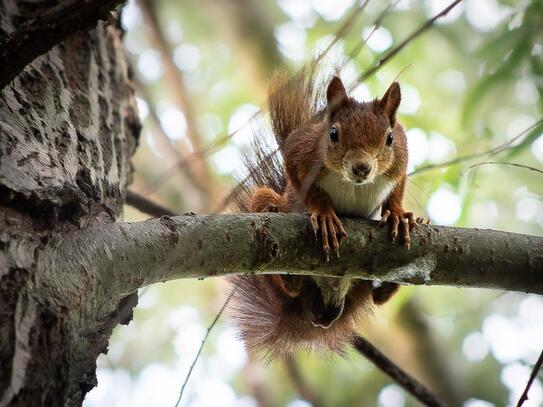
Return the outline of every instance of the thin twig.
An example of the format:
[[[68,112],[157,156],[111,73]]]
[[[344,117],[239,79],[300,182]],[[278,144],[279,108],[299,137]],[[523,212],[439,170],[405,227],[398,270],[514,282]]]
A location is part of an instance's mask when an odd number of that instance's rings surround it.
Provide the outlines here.
[[[447,167],[478,158],[495,155],[512,147],[512,144],[522,137],[527,133],[543,123],[543,119],[541,119],[524,130],[516,136],[506,142],[488,150],[483,152],[471,154],[454,159],[446,162],[435,164],[428,165],[417,169],[413,171],[408,174],[410,176],[424,172],[441,168]]]
[[[415,39],[434,25],[435,21],[447,15],[449,11],[450,11],[463,0],[455,0],[444,9],[432,18],[428,20],[412,33],[398,45],[389,51],[383,56],[382,55],[376,60],[372,66],[360,75],[357,80],[357,83],[363,82],[379,70],[397,54],[406,46]]]
[[[245,124],[227,135],[219,138],[213,141],[206,147],[202,150],[193,152],[186,156],[180,161],[164,171],[153,183],[153,186],[146,191],[147,195],[153,193],[178,170],[183,169],[194,164],[198,160],[203,159],[209,155],[221,150],[228,142],[232,138],[261,113],[261,109],[252,115]]]
[[[237,290],[234,288],[229,295],[219,311],[212,322],[209,326],[203,339],[196,355],[190,367],[186,377],[182,385],[178,398],[174,407],[178,407],[183,395],[186,386],[194,368],[198,360],[204,346],[208,338],[210,333],[227,306],[229,302]]]
[[[484,165],[507,165],[521,168],[526,169],[543,174],[543,171],[539,169],[529,166],[522,164],[507,162],[487,161],[489,162],[483,162],[475,164],[469,167],[469,169],[471,169]]]
[[[521,407],[522,406],[524,402],[528,400],[528,393],[532,384],[540,370],[543,364],[543,349],[532,370],[530,377],[527,383],[526,387],[523,392],[517,403],[517,407]]]
[[[176,165],[182,161],[184,156],[191,154],[186,143],[180,143],[176,146],[173,145],[171,139],[167,134],[157,113],[157,109],[152,99],[146,86],[135,76],[134,81],[137,91],[146,102],[149,110],[149,116],[156,125],[156,132],[152,132],[157,142],[157,146],[165,157],[169,162],[173,161],[174,163],[172,167],[179,171],[185,179],[189,181],[197,190],[198,193],[205,194],[205,199],[209,199],[210,193],[200,181],[198,175],[195,170],[193,165],[188,165],[180,167]],[[191,161],[189,164],[193,164]]]
[[[373,23],[371,32],[364,38],[360,40],[350,52],[348,60],[344,63],[342,67],[346,65],[347,62],[353,59],[358,55],[365,45],[373,35],[380,27],[382,22],[389,12],[400,0],[395,0],[391,2],[385,7],[377,17]]]
[[[169,209],[160,205],[137,193],[133,191],[129,190],[127,191],[126,204],[127,204],[145,213],[154,217],[169,216],[176,216],[177,214]]]
[[[363,337],[356,335],[353,341],[353,345],[355,349],[391,378],[404,389],[422,403],[427,406],[435,406],[440,407],[445,405],[441,400],[422,384],[407,373],[389,359],[374,346]]]
[[[318,64],[327,53],[331,50],[333,46],[349,32],[357,18],[366,7],[370,0],[366,0],[366,1],[353,10],[351,14],[344,22],[336,33],[333,39],[323,52],[320,53],[318,57],[314,60],[312,64],[314,65]]]
[[[396,75],[392,81],[392,82],[396,82],[400,80],[398,79],[408,70],[412,67],[412,64],[408,64]]]

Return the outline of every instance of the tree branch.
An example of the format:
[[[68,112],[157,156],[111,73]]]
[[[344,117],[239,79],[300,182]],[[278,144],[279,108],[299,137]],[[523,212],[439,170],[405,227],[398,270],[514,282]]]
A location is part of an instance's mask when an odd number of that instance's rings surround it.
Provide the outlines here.
[[[137,209],[146,214],[148,214],[154,217],[167,216],[177,216],[173,211],[158,204],[135,192],[128,190],[127,195],[126,204],[127,204]]]
[[[391,244],[388,230],[376,228],[376,222],[356,219],[343,219],[344,225],[350,237],[341,247],[341,258],[325,262],[319,244],[315,239],[308,218],[305,214],[236,214],[232,215],[198,215],[160,218],[134,223],[112,223],[74,232],[63,236],[61,241],[50,243],[40,256],[38,264],[45,270],[53,270],[61,287],[47,286],[56,292],[66,292],[64,283],[91,274],[95,276],[96,286],[110,296],[130,293],[145,285],[181,278],[198,278],[245,273],[287,273],[339,276],[389,281],[407,284],[490,288],[543,294],[543,237],[531,236],[490,230],[468,229],[429,225],[421,225],[413,232],[411,249]]]
[[[539,357],[532,370],[530,377],[524,390],[521,396],[518,401],[517,406],[517,407],[521,407],[524,403],[526,401],[529,399],[528,394],[532,384],[535,379],[540,371],[543,364],[543,349]]]
[[[436,407],[446,406],[437,396],[432,393],[423,385],[405,372],[395,364],[363,337],[357,335],[353,341],[353,345],[355,349],[377,367],[390,377],[404,389],[426,406]]]
[[[517,135],[504,143],[485,151],[477,153],[470,154],[452,159],[452,160],[440,163],[427,165],[416,169],[408,174],[410,176],[431,170],[443,168],[462,163],[468,161],[483,157],[496,155],[512,147],[515,142],[528,133],[536,129],[543,124],[543,119],[539,119],[536,123],[527,128]]]
[[[525,169],[542,174],[543,174],[543,170],[538,169],[527,165],[517,163],[507,162],[487,161],[488,162],[483,162],[475,164],[470,166],[469,169],[471,169],[485,165],[504,165],[513,166],[519,168]]]
[[[462,405],[469,397],[463,382],[459,380],[459,376],[456,374],[455,365],[451,362],[449,353],[447,349],[443,347],[443,343],[435,337],[433,332],[417,298],[412,296],[400,309],[396,318],[399,323],[406,331],[410,338],[412,352],[411,353],[415,358],[422,374],[421,378],[425,378],[424,382],[440,396],[447,405],[456,406]]]
[[[25,66],[73,33],[79,31],[86,31],[94,27],[99,20],[106,20],[112,11],[122,0],[69,0],[40,14],[18,25],[16,30],[8,35],[0,44],[0,61],[4,61],[0,65],[0,91],[8,84],[23,70]]]

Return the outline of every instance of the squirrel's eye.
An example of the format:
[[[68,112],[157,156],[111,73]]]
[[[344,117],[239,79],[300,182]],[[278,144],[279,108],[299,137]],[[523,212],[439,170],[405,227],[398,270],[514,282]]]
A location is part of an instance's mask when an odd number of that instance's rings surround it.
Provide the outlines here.
[[[338,142],[339,139],[338,130],[335,126],[331,128],[330,134],[330,138],[333,143]]]
[[[394,140],[394,136],[393,136],[392,132],[389,132],[387,136],[386,143],[387,146],[391,146]]]

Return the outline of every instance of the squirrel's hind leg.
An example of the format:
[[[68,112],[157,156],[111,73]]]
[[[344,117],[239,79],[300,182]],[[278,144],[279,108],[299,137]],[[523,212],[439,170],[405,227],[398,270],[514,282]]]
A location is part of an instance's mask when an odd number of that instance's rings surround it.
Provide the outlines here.
[[[378,305],[381,305],[386,302],[397,292],[399,288],[399,284],[395,283],[387,282],[383,282],[380,286],[372,288],[372,295],[374,303]]]
[[[268,212],[280,212],[282,207],[282,196],[272,189],[268,187],[258,187],[253,193],[250,203],[250,210],[255,213]],[[304,281],[306,277],[294,275],[290,275],[274,274],[275,275],[262,276],[270,280],[272,284],[287,296],[291,298],[295,298],[300,294]]]
[[[282,201],[282,197],[277,192],[272,189],[268,187],[260,187],[255,190],[252,196],[250,204],[250,208],[251,212],[280,212],[281,205]]]

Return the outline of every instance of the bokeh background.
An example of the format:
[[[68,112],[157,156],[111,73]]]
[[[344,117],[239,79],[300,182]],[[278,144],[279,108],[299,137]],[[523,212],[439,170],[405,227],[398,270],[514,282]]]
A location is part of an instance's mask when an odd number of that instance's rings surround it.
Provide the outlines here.
[[[495,229],[543,236],[543,175],[533,169],[543,169],[543,1],[464,0],[425,34],[415,39],[375,74],[360,84],[355,79],[420,25],[449,4],[443,0],[394,1],[370,0],[361,13],[352,14],[361,4],[352,0],[130,0],[121,15],[126,52],[133,68],[143,129],[140,145],[134,157],[134,180],[131,189],[181,214],[187,212],[213,212],[242,175],[241,154],[249,149],[252,133],[248,120],[264,106],[268,81],[275,69],[295,69],[307,64],[329,46],[346,21],[351,21],[321,62],[330,66],[343,66],[342,80],[355,86],[352,94],[361,101],[380,96],[399,74],[403,95],[399,116],[408,134],[410,182],[405,206],[427,216],[436,224]],[[443,396],[449,404],[479,407],[514,405],[543,346],[543,300],[540,296],[491,290],[438,287],[407,287],[360,326],[358,330],[400,365]],[[245,351],[228,319],[223,316],[212,330],[184,394],[182,406],[414,406],[414,400],[358,354],[350,351],[345,356],[301,354],[290,364],[278,360],[267,365]],[[116,327],[107,354],[98,357],[98,386],[87,395],[85,406],[173,406],[206,330],[225,300],[228,287],[222,279],[175,281],[143,288],[130,325]],[[527,406],[543,406],[541,376],[533,384]],[[124,220],[139,221],[149,217],[127,205]],[[532,169],[500,164],[473,165],[487,161],[521,164]],[[472,155],[471,159],[444,166],[427,167]]]

